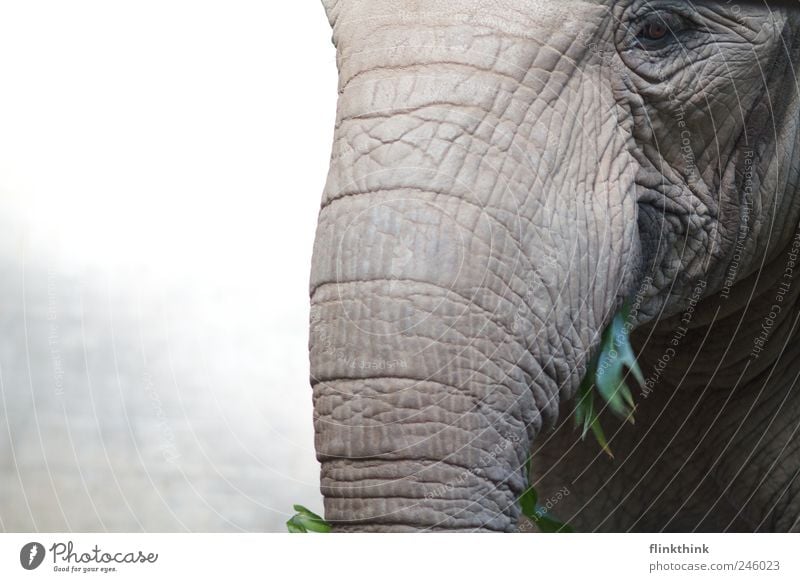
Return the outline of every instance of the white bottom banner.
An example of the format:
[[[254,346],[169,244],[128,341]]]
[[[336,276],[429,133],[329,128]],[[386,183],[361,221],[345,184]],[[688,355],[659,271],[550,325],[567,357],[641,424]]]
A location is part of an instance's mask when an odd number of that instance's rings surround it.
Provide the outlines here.
[[[793,534],[579,534],[519,535],[410,534],[380,535],[358,534],[338,535],[240,534],[0,534],[0,580],[106,580],[110,581],[211,579],[268,581],[274,579],[344,581],[459,579],[487,581],[517,574],[532,580],[574,580],[607,579],[640,581],[693,580],[800,580],[800,536]]]

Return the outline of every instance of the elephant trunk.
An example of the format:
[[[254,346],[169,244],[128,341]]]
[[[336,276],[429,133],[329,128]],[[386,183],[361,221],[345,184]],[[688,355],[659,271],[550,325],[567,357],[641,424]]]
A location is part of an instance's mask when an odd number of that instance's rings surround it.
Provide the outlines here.
[[[371,525],[382,529],[407,527],[508,530],[517,522],[516,500],[525,483],[523,468],[532,438],[543,424],[543,412],[551,423],[556,413],[555,389],[526,347],[512,332],[516,293],[498,278],[486,256],[488,246],[507,247],[512,243],[481,217],[481,210],[454,198],[406,189],[396,193],[376,192],[332,204],[323,211],[315,260],[311,346],[318,457],[322,463],[322,487],[326,500],[326,516],[341,525]]]
[[[509,36],[503,59],[498,57],[498,39],[488,34],[473,37],[458,15],[439,13],[411,26],[390,26],[385,18],[355,20],[342,13],[347,5],[333,2],[329,8],[339,51],[340,95],[332,162],[321,209],[312,269],[310,349],[317,451],[321,464],[326,517],[342,530],[395,530],[428,529],[514,531],[519,515],[517,500],[527,484],[524,465],[536,434],[556,423],[560,400],[574,395],[603,327],[635,282],[639,256],[634,178],[637,168],[627,150],[631,122],[608,87],[585,79],[598,73],[596,57],[569,33],[552,33],[544,45],[532,25]],[[558,31],[564,15],[539,13],[536,18]],[[380,0],[368,6],[391,16],[391,3]],[[569,163],[577,155],[589,163]]]

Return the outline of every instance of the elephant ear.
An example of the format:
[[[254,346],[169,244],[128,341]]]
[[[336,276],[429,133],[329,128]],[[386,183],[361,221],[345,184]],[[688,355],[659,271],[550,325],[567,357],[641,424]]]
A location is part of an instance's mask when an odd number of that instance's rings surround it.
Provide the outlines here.
[[[637,362],[629,339],[630,327],[628,323],[630,315],[630,305],[626,302],[621,311],[617,313],[603,334],[600,350],[588,367],[586,375],[580,386],[575,411],[575,423],[582,431],[582,439],[591,430],[604,452],[614,458],[599,421],[599,411],[595,409],[594,398],[595,389],[615,416],[634,424],[635,405],[632,394],[626,382],[631,375],[639,386],[643,386],[645,379]]]

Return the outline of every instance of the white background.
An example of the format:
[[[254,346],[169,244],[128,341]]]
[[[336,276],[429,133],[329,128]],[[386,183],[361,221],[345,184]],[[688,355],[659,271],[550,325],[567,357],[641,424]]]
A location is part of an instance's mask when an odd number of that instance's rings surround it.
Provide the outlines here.
[[[294,501],[320,511],[307,357],[308,275],[318,206],[326,174],[335,113],[336,69],[330,29],[319,1],[40,0],[0,1],[0,414],[0,530],[185,531],[281,531]]]
[[[796,535],[720,534],[576,534],[483,536],[455,534],[252,535],[46,535],[32,536],[12,535],[0,537],[0,577],[5,580],[64,580],[65,573],[55,573],[51,544],[73,541],[75,554],[92,551],[96,544],[102,552],[159,553],[156,563],[120,565],[115,573],[66,574],[72,580],[154,581],[184,579],[254,581],[278,579],[321,580],[336,582],[434,580],[492,581],[502,579],[561,580],[613,580],[623,582],[692,580],[759,581],[796,581],[800,575],[796,553]],[[663,570],[698,564],[717,569],[719,564],[779,560],[779,570],[764,571],[744,570],[734,572]],[[45,546],[48,555],[38,569],[27,573],[20,567],[20,551],[24,543],[37,541]],[[651,544],[708,545],[709,554],[652,554],[649,548]],[[662,570],[651,573],[651,565],[659,563]],[[64,565],[60,558],[55,565]]]

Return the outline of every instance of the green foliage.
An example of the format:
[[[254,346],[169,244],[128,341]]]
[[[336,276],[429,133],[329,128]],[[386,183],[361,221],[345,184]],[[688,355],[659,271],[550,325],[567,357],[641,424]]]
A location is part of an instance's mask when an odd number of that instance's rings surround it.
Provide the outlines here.
[[[530,485],[521,496],[519,500],[520,502],[522,513],[532,521],[542,533],[570,533],[574,532],[572,527],[557,520],[547,515],[547,509],[543,508],[538,505],[538,494],[534,486]],[[529,458],[525,466],[526,476],[530,477],[530,466],[531,460]]]
[[[329,533],[332,529],[331,525],[320,516],[312,512],[301,505],[294,505],[293,508],[297,513],[286,522],[287,529],[289,533],[306,533],[310,532],[323,533]]]
[[[644,377],[639,367],[629,340],[629,329],[626,325],[630,312],[630,306],[626,303],[603,333],[600,349],[598,353],[588,366],[587,373],[579,388],[578,399],[575,410],[575,420],[584,440],[590,429],[601,447],[610,457],[614,458],[599,420],[600,411],[595,407],[594,394],[596,390],[611,412],[620,418],[633,424],[635,407],[632,394],[626,382],[627,378],[631,375],[640,386],[644,384]]]

